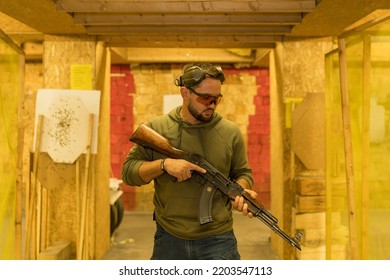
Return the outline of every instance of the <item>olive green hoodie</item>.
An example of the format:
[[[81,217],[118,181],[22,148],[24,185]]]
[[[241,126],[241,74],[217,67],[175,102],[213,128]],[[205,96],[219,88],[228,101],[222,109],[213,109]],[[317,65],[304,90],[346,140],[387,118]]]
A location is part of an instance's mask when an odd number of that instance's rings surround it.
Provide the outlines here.
[[[181,105],[168,114],[156,118],[147,125],[168,139],[173,146],[182,150],[199,154],[203,157],[226,177],[235,180],[242,178],[248,180],[249,186],[253,184],[252,170],[248,168],[248,164],[245,146],[240,130],[234,123],[221,117],[219,114],[215,113],[211,121],[197,125],[191,125],[183,121],[180,115]],[[232,204],[226,196],[216,191],[213,198],[212,211],[213,222],[201,225],[198,220],[198,209],[202,186],[194,177],[184,182],[177,182],[175,177],[165,173],[154,180],[155,195],[154,193],[155,219],[162,228],[173,235],[183,239],[196,239],[222,233],[232,229]],[[139,186],[148,184],[139,177],[138,170],[143,162],[164,158],[166,156],[136,144],[130,151],[122,167],[122,178],[125,184]]]

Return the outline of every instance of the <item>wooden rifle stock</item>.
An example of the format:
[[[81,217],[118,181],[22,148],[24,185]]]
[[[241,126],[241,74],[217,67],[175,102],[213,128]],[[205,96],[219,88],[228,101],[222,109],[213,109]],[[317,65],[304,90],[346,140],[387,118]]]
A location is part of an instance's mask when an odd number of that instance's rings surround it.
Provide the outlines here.
[[[149,148],[158,152],[168,157],[179,159],[184,159],[188,153],[182,150],[176,148],[172,146],[168,139],[167,139],[152,129],[142,123],[136,130],[129,140],[144,147]]]

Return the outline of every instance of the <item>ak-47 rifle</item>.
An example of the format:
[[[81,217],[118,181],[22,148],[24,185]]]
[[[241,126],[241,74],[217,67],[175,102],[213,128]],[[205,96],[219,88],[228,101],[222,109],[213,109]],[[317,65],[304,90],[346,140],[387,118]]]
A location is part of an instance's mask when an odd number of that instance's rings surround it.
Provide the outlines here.
[[[235,200],[236,196],[243,196],[244,202],[248,204],[248,211],[263,222],[277,234],[290,244],[300,250],[302,250],[299,243],[303,235],[300,231],[292,238],[280,229],[278,225],[278,220],[262,205],[250,197],[239,184],[227,178],[217,170],[201,156],[197,154],[184,151],[176,148],[172,146],[168,139],[167,139],[146,125],[141,124],[133,134],[130,139],[130,141],[158,152],[168,157],[176,159],[184,159],[205,169],[208,172],[204,173],[195,172],[201,176],[204,187],[201,196],[199,207],[199,220],[200,224],[208,223],[213,221],[211,214],[212,200],[214,194],[217,189],[232,200]]]

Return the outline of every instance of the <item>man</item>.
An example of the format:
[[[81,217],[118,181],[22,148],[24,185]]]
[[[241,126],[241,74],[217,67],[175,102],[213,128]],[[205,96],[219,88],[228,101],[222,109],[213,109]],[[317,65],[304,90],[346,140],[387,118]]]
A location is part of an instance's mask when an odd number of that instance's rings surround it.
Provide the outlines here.
[[[248,213],[247,206],[243,201],[243,197],[236,197],[235,201],[230,201],[228,197],[217,191],[214,195],[212,205],[212,212],[213,222],[200,225],[198,218],[199,200],[203,185],[193,176],[195,172],[206,173],[203,168],[182,159],[167,158],[163,155],[136,144],[129,153],[122,167],[122,177],[124,182],[129,185],[144,185],[154,180],[155,195],[153,200],[155,208],[154,215],[157,226],[152,259],[240,259],[235,236],[233,230],[232,207],[236,209],[249,217],[253,217],[252,213]],[[248,166],[245,143],[238,127],[214,111],[222,99],[221,88],[225,78],[221,68],[208,63],[197,63],[184,66],[184,74],[174,82],[179,87],[184,104],[172,110],[169,114],[157,117],[147,125],[168,139],[172,145],[179,149],[199,154],[224,175],[240,184],[254,199],[258,195],[249,189],[253,183],[252,171]]]

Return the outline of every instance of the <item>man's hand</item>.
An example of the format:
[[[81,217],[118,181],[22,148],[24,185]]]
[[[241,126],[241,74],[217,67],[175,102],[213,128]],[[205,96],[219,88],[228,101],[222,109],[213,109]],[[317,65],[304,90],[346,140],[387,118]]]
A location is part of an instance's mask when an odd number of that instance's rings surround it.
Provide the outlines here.
[[[192,171],[196,171],[202,173],[206,173],[206,170],[197,165],[182,159],[177,159],[167,158],[164,163],[164,168],[167,173],[175,177],[176,177],[178,182],[186,181],[192,177]]]
[[[245,216],[247,216],[252,219],[253,215],[252,213],[248,211],[248,204],[246,203],[244,203],[244,198],[240,196],[237,196],[233,202],[232,200],[232,207],[241,212]],[[253,199],[256,199],[257,195],[258,194],[254,191],[248,189],[244,189],[244,191],[248,193]]]

